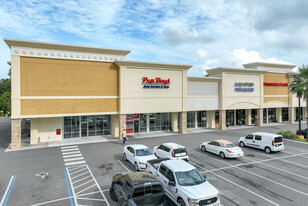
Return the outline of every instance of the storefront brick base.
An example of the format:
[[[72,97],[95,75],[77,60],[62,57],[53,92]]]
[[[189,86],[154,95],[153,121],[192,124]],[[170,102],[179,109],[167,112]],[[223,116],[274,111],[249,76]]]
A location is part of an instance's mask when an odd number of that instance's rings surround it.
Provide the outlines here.
[[[11,148],[12,150],[16,150],[20,149],[21,145],[21,123],[20,119],[14,119],[12,120],[11,121]]]

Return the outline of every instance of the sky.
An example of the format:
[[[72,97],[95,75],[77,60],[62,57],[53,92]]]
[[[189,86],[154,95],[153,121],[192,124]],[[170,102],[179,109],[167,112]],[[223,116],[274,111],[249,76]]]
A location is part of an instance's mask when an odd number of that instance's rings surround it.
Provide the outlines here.
[[[2,37],[69,44],[130,50],[126,60],[131,60],[194,65],[188,72],[188,76],[202,76],[206,74],[206,69],[218,67],[229,67],[242,68],[242,64],[256,61],[293,64],[300,66],[307,63],[308,35],[308,0],[187,0],[75,0],[0,0],[0,78],[7,78],[9,67],[7,63],[10,59],[10,51]]]

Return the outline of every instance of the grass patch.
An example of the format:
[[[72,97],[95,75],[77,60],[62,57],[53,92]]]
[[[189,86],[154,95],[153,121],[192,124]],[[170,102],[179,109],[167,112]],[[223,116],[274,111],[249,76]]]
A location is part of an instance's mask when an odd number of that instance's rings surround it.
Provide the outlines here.
[[[283,138],[288,139],[294,140],[306,143],[308,143],[306,139],[298,139],[296,134],[292,131],[290,130],[286,130],[288,131],[282,131],[278,132],[278,134],[283,136]]]

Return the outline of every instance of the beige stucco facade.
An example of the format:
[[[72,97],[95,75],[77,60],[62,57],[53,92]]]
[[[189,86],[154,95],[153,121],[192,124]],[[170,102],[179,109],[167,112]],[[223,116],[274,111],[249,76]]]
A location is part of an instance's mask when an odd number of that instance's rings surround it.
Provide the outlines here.
[[[11,49],[12,109],[12,149],[19,149],[21,145],[21,119],[31,119],[30,140],[31,145],[46,142],[61,141],[67,138],[110,135],[118,139],[129,124],[139,127],[143,120],[143,132],[148,133],[156,130],[153,126],[155,119],[165,115],[163,123],[157,121],[160,127],[167,127],[174,132],[186,133],[188,129],[193,129],[199,127],[226,129],[227,113],[232,111],[235,125],[238,109],[245,112],[245,124],[262,126],[265,119],[269,121],[269,112],[277,122],[282,122],[282,116],[288,113],[290,124],[296,120],[296,113],[295,109],[298,105],[298,100],[294,95],[289,93],[287,86],[266,85],[263,83],[289,83],[290,76],[295,65],[285,65],[255,62],[257,63],[243,64],[244,68],[226,68],[222,67],[206,70],[210,77],[187,77],[187,72],[193,65],[130,61],[126,60],[126,55],[131,51],[57,44],[9,39],[4,39]],[[305,101],[301,99],[302,108],[305,112]]]

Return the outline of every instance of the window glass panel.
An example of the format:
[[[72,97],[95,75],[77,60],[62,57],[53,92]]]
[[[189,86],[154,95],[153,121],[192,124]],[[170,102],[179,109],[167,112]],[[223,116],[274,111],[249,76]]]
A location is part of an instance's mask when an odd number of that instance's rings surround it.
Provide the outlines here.
[[[256,135],[255,138],[255,140],[261,141],[262,137],[258,135]]]
[[[140,114],[140,132],[146,132],[146,114]]]
[[[145,192],[144,190],[145,194],[149,194],[152,193],[152,186],[147,186],[143,189],[145,189]]]
[[[153,191],[152,193],[154,194],[158,193],[163,192],[163,187],[162,189],[161,185],[153,185],[153,189],[152,187]]]
[[[144,187],[139,187],[141,188],[135,188],[133,195],[133,197],[139,197],[144,195]]]

